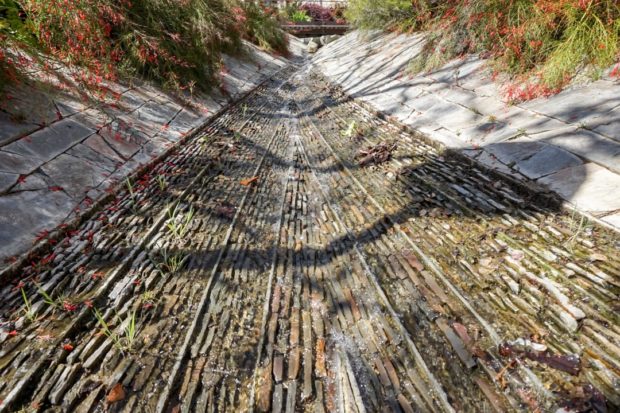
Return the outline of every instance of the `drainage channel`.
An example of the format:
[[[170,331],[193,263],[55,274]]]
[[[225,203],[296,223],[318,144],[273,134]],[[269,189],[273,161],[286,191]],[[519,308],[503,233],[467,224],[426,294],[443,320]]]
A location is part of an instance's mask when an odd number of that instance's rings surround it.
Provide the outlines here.
[[[105,208],[56,243],[48,253],[22,268],[20,278],[0,289],[0,411],[113,411],[204,412],[208,411],[341,412],[564,411],[603,411],[619,407],[620,363],[618,313],[620,270],[617,235],[540,202],[538,197],[479,168],[447,156],[421,139],[375,116],[313,72],[291,68],[281,72],[137,179],[126,183]],[[382,145],[392,153],[379,162],[358,153]]]
[[[310,73],[300,83],[296,99],[302,108],[300,115],[309,144],[313,144],[316,167],[330,183],[330,199],[342,200],[346,221],[357,234],[366,256],[373,262],[388,296],[442,382],[458,410],[479,410],[484,400],[503,412],[507,407],[538,406],[544,410],[565,405],[600,403],[603,394],[617,406],[618,348],[614,344],[618,331],[617,307],[619,287],[618,236],[603,229],[575,225],[575,218],[537,204],[502,181],[498,181],[481,169],[446,158],[424,142],[373,116],[317,75]],[[379,167],[361,168],[357,150],[387,142],[398,144],[390,162]],[[502,357],[498,348],[514,353],[510,341],[551,350],[542,357],[527,347],[528,357]],[[477,364],[486,374],[469,373]],[[581,400],[573,395],[587,393]],[[479,337],[472,341],[472,331]]]

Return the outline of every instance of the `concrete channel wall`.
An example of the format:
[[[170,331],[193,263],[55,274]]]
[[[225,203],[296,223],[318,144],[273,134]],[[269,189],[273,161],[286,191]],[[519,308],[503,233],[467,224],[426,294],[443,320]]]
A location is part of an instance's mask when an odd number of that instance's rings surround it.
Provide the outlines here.
[[[82,216],[117,187],[125,184],[126,178],[159,159],[179,142],[189,137],[230,104],[251,91],[271,76],[289,64],[288,59],[273,56],[248,43],[244,56],[223,56],[222,86],[208,95],[188,97],[183,102],[161,89],[149,84],[125,85],[118,83],[108,85],[115,98],[83,100],[76,89],[63,87],[67,79],[49,77],[47,73],[33,72],[24,84],[7,87],[0,111],[0,273],[60,225],[68,224]],[[298,49],[293,41],[293,53]]]
[[[489,167],[522,180],[531,180],[557,193],[571,205],[613,227],[620,228],[620,79],[610,78],[609,71],[600,79],[571,87],[557,95],[514,105],[504,103],[502,86],[492,80],[484,59],[474,55],[454,60],[434,72],[411,76],[407,69],[412,59],[419,55],[424,44],[423,35],[400,35],[375,32],[363,33],[355,31],[320,49],[313,59],[313,64],[333,82],[342,87],[347,94],[369,104],[375,109],[416,130],[448,148],[455,149]]]

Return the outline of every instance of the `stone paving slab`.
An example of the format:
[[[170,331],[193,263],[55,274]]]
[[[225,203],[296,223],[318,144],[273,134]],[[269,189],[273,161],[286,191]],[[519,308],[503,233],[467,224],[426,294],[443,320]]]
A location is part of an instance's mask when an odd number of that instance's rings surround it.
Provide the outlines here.
[[[0,244],[2,248],[2,256],[6,258],[21,253],[35,241],[38,233],[45,230],[49,230],[55,227],[66,218],[75,206],[75,201],[62,191],[55,192],[42,190],[40,191],[28,191],[14,192],[0,197]]]
[[[84,101],[78,93],[70,90],[54,90],[53,86],[63,83],[58,79],[52,79],[46,74],[34,72],[32,81],[8,90],[9,99],[0,105],[0,226],[0,269],[6,265],[5,259],[30,249],[37,233],[43,229],[50,230],[62,223],[77,206],[94,202],[110,188],[141,167],[151,162],[183,138],[197,129],[231,102],[237,99],[289,64],[287,59],[270,55],[246,42],[246,53],[238,57],[225,56],[227,70],[222,73],[222,80],[226,87],[226,94],[216,89],[211,94],[186,95],[183,100],[147,83],[136,81],[131,85],[109,84],[109,89],[119,95],[98,101]],[[301,51],[299,45],[292,41],[293,56],[297,58]],[[41,89],[39,82],[46,82],[46,89]]]
[[[341,86],[347,94],[368,104],[449,148],[460,150],[487,166],[520,179],[536,180],[557,192],[568,202],[586,211],[602,216],[614,214],[620,191],[620,80],[609,78],[609,72],[598,80],[571,87],[555,96],[512,105],[505,103],[501,85],[493,81],[485,60],[476,55],[455,59],[435,71],[411,76],[403,76],[401,69],[422,50],[424,34],[405,35],[385,34],[376,31],[365,33],[354,31],[323,47],[314,55],[312,63],[333,82]],[[618,220],[610,219],[605,222],[615,224]]]
[[[0,146],[7,144],[17,139],[22,136],[34,131],[40,127],[35,124],[24,122],[18,122],[14,121],[10,115],[0,111],[0,124],[2,124],[2,128],[0,130]]]
[[[539,182],[546,185],[566,199],[570,199],[575,206],[596,215],[605,214],[611,211],[615,211],[620,210],[620,199],[617,188],[620,188],[620,176],[596,164],[590,162],[585,164],[563,169],[551,175],[541,178]]]

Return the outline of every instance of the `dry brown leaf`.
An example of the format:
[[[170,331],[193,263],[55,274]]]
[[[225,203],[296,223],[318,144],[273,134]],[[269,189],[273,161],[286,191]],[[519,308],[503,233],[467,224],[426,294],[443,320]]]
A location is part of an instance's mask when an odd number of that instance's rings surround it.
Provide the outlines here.
[[[254,176],[254,177],[241,180],[240,183],[240,184],[244,186],[248,186],[258,181],[258,177],[256,176]]]
[[[408,250],[403,250],[402,252],[402,256],[406,259],[410,266],[420,272],[420,271],[424,270],[424,266],[413,253],[412,251]]]
[[[125,392],[121,383],[117,383],[110,391],[107,396],[105,400],[109,403],[112,403],[123,400],[125,397]]]

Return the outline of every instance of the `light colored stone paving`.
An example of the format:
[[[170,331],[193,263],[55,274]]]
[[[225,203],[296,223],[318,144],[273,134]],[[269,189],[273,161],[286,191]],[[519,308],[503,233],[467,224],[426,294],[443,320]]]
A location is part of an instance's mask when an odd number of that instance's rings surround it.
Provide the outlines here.
[[[113,99],[85,100],[80,98],[74,89],[62,87],[60,79],[45,79],[49,84],[43,87],[35,74],[33,81],[6,90],[6,99],[0,106],[0,270],[12,262],[15,256],[26,252],[37,239],[37,234],[54,229],[60,224],[71,220],[134,172],[150,163],[186,136],[197,130],[217,113],[289,64],[289,60],[271,55],[248,43],[244,55],[236,57],[225,56],[221,87],[209,94],[187,97],[183,101],[149,84],[133,85],[109,84],[110,91],[117,94]],[[302,52],[298,42],[292,40],[293,58]]]
[[[620,81],[607,77],[582,85],[575,85],[554,96],[509,106],[504,100],[501,86],[493,82],[483,59],[473,56],[453,60],[434,72],[410,76],[407,70],[410,61],[421,53],[424,41],[421,34],[405,35],[352,32],[319,50],[313,59],[314,66],[351,96],[366,102],[378,110],[449,148],[458,150],[491,168],[520,179],[531,179],[555,191],[572,205],[617,228],[620,193]]]

